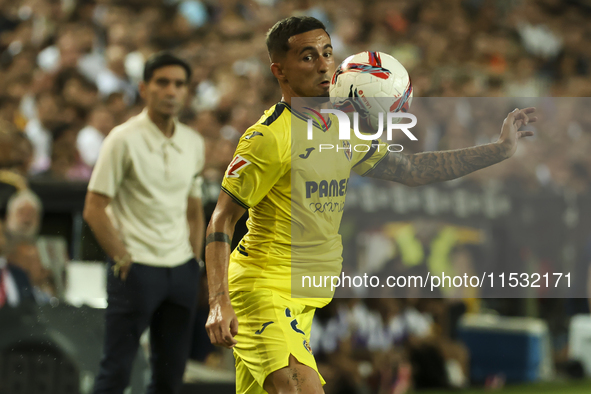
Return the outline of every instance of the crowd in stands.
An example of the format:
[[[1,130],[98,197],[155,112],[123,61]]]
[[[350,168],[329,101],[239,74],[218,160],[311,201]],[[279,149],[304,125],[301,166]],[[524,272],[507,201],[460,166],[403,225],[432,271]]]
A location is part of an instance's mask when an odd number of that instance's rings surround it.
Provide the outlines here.
[[[325,388],[326,394],[345,393],[403,393],[411,388],[426,389],[449,387],[459,388],[468,386],[469,380],[469,353],[462,343],[451,339],[453,334],[448,329],[445,315],[448,307],[442,300],[392,299],[337,299],[326,307],[317,311],[312,329],[311,344],[321,372],[328,382]]]
[[[206,141],[206,178],[210,184],[219,184],[241,134],[281,97],[279,87],[270,72],[264,35],[275,22],[290,15],[311,15],[323,21],[331,35],[336,61],[366,49],[390,53],[402,62],[411,76],[415,98],[410,110],[418,116],[417,143],[404,142],[406,151],[453,149],[494,141],[507,112],[527,102],[519,97],[557,97],[536,102],[542,119],[534,137],[520,147],[514,160],[470,175],[468,179],[480,184],[510,181],[528,191],[565,188],[581,194],[588,192],[591,184],[591,98],[591,55],[587,45],[591,36],[591,6],[588,1],[532,0],[508,1],[496,0],[319,0],[0,0],[0,205],[7,206],[7,220],[0,234],[0,269],[11,274],[10,289],[0,293],[0,305],[14,303],[26,297],[45,303],[55,294],[50,275],[40,263],[35,241],[42,207],[26,187],[29,180],[88,181],[103,140],[113,127],[142,111],[138,90],[145,59],[152,53],[170,49],[190,62],[193,71],[189,97],[180,119],[203,135]],[[448,305],[441,301],[337,300],[318,313],[311,345],[329,384],[327,393],[368,392],[401,393],[414,383],[463,386],[469,376],[467,351],[455,341],[442,317]],[[421,368],[441,372],[422,379],[416,378]]]
[[[591,10],[585,1],[526,0],[511,2],[488,0],[361,1],[199,0],[4,0],[0,2],[0,131],[15,135],[12,163],[21,174],[39,179],[88,180],[104,136],[114,127],[142,110],[137,88],[145,58],[158,50],[172,50],[188,60],[195,71],[182,121],[197,129],[207,140],[207,168],[205,176],[218,183],[240,135],[280,98],[279,88],[269,70],[264,34],[278,19],[295,14],[308,14],[324,21],[331,36],[337,63],[352,54],[368,49],[386,52],[398,58],[411,74],[415,97],[497,97],[492,126],[483,132],[483,125],[448,115],[411,150],[447,149],[487,142],[495,137],[508,107],[520,105],[505,97],[582,97],[591,95],[590,56],[585,47],[591,34],[587,19]],[[522,150],[524,178],[537,179],[537,186],[580,187],[580,178],[589,178],[591,163],[582,153],[591,142],[586,130],[591,123],[583,109],[585,100],[573,100],[563,105],[566,111],[562,116],[572,120],[574,114],[582,118],[549,134],[540,132],[535,142]],[[505,179],[507,171],[486,172],[484,177]]]

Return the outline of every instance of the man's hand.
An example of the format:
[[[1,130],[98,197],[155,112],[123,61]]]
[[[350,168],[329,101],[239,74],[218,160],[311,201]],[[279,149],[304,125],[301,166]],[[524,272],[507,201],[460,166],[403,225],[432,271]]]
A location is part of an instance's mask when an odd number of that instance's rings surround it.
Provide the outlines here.
[[[112,257],[115,264],[112,267],[115,277],[119,277],[123,280],[126,280],[132,265],[132,256],[127,252],[126,247],[119,232],[113,225],[110,219],[106,213],[106,207],[111,203],[111,198],[96,192],[88,191],[86,198],[83,214],[84,219],[88,223],[94,234],[97,240],[108,256]]]
[[[535,111],[535,107],[530,107],[521,110],[517,108],[508,114],[503,123],[500,137],[497,142],[502,146],[505,151],[506,157],[507,158],[511,157],[515,152],[517,148],[517,141],[521,138],[534,135],[532,131],[519,131],[519,128],[530,123],[537,121],[537,117],[531,116]]]
[[[231,305],[229,298],[226,296],[216,299],[210,300],[210,310],[207,322],[206,323],[206,329],[209,337],[212,344],[232,349],[238,342],[233,338],[238,332],[238,322],[237,317]]]
[[[132,262],[131,256],[127,252],[123,257],[119,258],[120,257],[114,257],[114,261],[115,263],[112,268],[114,273],[115,277],[120,277],[124,281],[126,280],[128,275],[131,268]]]

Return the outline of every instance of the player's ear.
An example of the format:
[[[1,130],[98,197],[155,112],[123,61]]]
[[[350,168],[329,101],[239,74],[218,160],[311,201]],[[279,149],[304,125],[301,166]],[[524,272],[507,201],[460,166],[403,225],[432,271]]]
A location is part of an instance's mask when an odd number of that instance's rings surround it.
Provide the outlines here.
[[[286,77],[283,71],[283,68],[281,63],[275,62],[273,63],[272,63],[270,67],[271,71],[276,78],[280,81],[285,81]]]

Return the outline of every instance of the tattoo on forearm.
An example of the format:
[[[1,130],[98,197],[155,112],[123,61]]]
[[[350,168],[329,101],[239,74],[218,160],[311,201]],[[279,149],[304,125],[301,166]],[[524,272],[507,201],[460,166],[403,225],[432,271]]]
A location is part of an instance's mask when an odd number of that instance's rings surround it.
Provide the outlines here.
[[[468,148],[448,151],[428,152],[409,155],[398,153],[391,153],[366,175],[373,178],[394,181],[411,186],[416,186],[454,179],[497,163],[505,159],[505,153],[500,145],[494,143]]]
[[[206,246],[214,242],[223,242],[228,244],[231,245],[231,239],[229,235],[225,233],[219,232],[215,232],[210,234],[206,237]]]
[[[300,377],[298,373],[297,369],[294,368],[291,370],[292,372],[290,377],[294,383],[295,386],[292,388],[295,388],[296,392],[301,392],[303,387],[302,386],[304,380],[303,378],[301,382],[300,379]]]

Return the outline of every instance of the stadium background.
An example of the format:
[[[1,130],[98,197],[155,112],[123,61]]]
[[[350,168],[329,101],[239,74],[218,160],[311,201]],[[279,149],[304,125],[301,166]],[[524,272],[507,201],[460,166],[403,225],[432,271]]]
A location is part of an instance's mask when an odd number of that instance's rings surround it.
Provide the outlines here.
[[[590,75],[591,2],[551,0],[338,1],[144,0],[0,0],[0,210],[5,211],[7,198],[17,190],[30,187],[43,201],[41,236],[33,246],[16,252],[16,258],[50,303],[40,307],[24,306],[20,312],[0,310],[1,381],[19,383],[9,387],[27,387],[27,376],[42,376],[47,386],[54,375],[32,361],[26,365],[13,360],[19,351],[32,360],[49,349],[74,362],[70,367],[82,372],[68,385],[87,390],[93,380],[92,365],[99,361],[101,323],[100,308],[70,306],[77,271],[82,273],[80,281],[88,277],[83,265],[66,261],[101,261],[104,257],[81,218],[85,187],[100,145],[100,135],[142,110],[136,89],[147,55],[168,48],[189,61],[194,71],[190,95],[180,119],[201,133],[206,141],[206,211],[211,214],[222,177],[241,133],[259,118],[261,113],[280,99],[280,89],[269,71],[264,37],[268,29],[281,18],[292,15],[311,15],[323,21],[330,32],[337,62],[352,54],[369,49],[393,54],[409,71],[416,97],[496,97],[493,121],[464,125],[444,107],[433,109],[434,127],[423,130],[413,151],[460,148],[494,140],[504,113],[520,104],[519,97],[572,97],[560,110],[554,127],[528,141],[511,161],[476,173],[461,181],[442,186],[444,190],[494,191],[512,201],[510,216],[530,216],[529,239],[512,238],[516,224],[510,220],[494,222],[493,235],[479,245],[456,245],[447,258],[453,262],[478,259],[482,254],[508,267],[534,263],[538,266],[577,267],[584,276],[591,256],[591,226],[587,210],[591,204],[590,113],[591,80]],[[411,370],[445,371],[446,365],[469,366],[466,346],[460,343],[459,316],[466,312],[535,319],[517,320],[526,333],[528,325],[542,321],[547,329],[552,351],[544,353],[554,367],[554,376],[561,381],[582,375],[581,365],[568,361],[569,331],[572,315],[589,312],[586,299],[472,299],[468,301],[434,301],[341,299],[319,314],[318,354],[329,381],[345,383],[327,388],[327,392],[388,392]],[[427,254],[439,230],[458,222],[421,208],[407,210],[393,226],[412,228]],[[209,348],[203,332],[197,332],[193,356],[208,366],[195,363],[189,380],[217,377],[228,380],[223,368],[231,367],[231,355]],[[539,379],[492,369],[474,381],[475,386],[499,387],[508,383]],[[399,317],[413,315],[419,321],[401,340],[377,335]],[[14,348],[7,340],[32,330],[38,333],[36,347]],[[76,346],[94,346],[93,350],[65,351],[55,332],[61,333]],[[537,392],[566,392],[568,383],[555,383],[529,388]],[[462,222],[478,233],[485,215],[475,222]],[[143,369],[136,374],[134,390],[141,385]],[[507,359],[515,358],[516,348],[505,349]],[[85,327],[86,339],[70,327]],[[577,382],[571,393],[589,390]],[[421,356],[442,362],[424,365]],[[359,321],[371,321],[372,327],[360,327]],[[206,304],[201,307],[200,319],[207,315]],[[470,197],[457,204],[470,206]],[[402,251],[389,257],[402,260]]]

